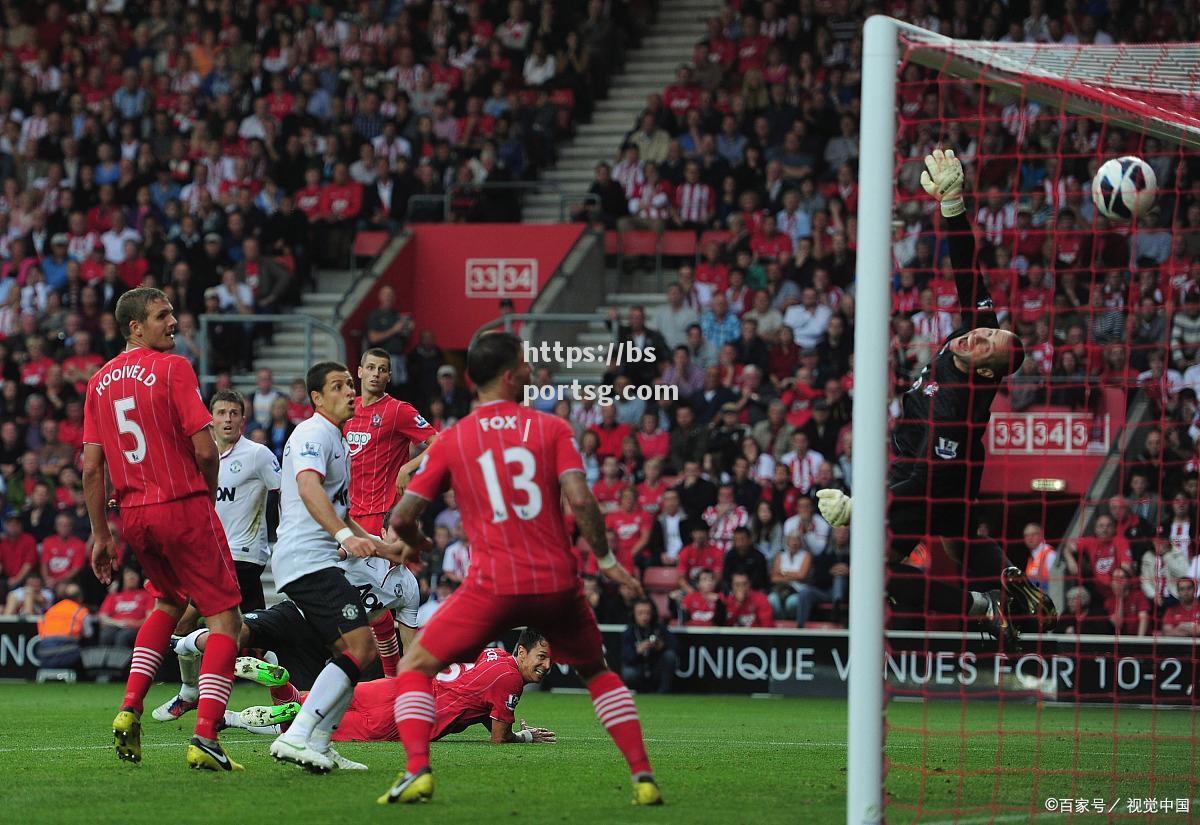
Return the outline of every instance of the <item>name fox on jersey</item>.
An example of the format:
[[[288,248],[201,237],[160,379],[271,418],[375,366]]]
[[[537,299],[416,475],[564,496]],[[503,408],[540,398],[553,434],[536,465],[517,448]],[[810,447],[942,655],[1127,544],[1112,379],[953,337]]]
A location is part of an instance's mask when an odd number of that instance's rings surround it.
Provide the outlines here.
[[[517,415],[502,416],[480,417],[479,424],[484,431],[508,429],[518,430]]]
[[[102,374],[98,379],[94,388],[97,396],[102,396],[106,388],[115,381],[130,379],[137,381],[148,387],[154,387],[158,377],[152,372],[140,365],[126,364]]]
[[[357,455],[362,449],[368,445],[372,438],[371,433],[367,432],[351,431],[344,434],[344,438],[349,448],[349,452],[351,456]]]

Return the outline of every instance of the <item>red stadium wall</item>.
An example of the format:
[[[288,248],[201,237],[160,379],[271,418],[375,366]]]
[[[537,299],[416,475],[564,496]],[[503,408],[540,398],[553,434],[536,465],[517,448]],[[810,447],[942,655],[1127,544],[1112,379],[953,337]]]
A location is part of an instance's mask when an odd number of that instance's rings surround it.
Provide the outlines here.
[[[415,315],[417,330],[434,329],[440,347],[462,350],[480,326],[498,317],[500,299],[511,298],[516,312],[526,312],[585,230],[582,224],[533,226],[525,224],[478,224],[470,225],[417,225],[412,228],[412,237],[341,326],[351,360],[358,360],[366,318],[377,303],[377,292],[385,283],[396,288],[399,308]]]

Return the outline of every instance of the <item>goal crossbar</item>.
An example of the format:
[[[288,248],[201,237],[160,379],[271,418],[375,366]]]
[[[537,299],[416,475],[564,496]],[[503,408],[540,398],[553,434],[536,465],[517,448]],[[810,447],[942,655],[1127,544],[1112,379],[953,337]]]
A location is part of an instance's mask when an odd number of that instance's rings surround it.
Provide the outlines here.
[[[976,80],[1036,102],[1051,105],[1077,115],[1098,119],[1200,149],[1200,45],[1187,43],[1099,45],[1036,44],[957,40],[899,21],[894,22],[908,60],[962,79]]]

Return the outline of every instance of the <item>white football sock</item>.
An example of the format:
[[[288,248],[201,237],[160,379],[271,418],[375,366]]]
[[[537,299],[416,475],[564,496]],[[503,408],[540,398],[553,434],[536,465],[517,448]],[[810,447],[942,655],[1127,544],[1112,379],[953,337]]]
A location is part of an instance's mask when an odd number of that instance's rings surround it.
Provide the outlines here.
[[[307,740],[317,725],[335,713],[334,724],[340,720],[344,707],[337,713],[344,694],[352,694],[353,686],[345,672],[331,661],[320,672],[303,704],[299,713],[283,737],[293,742],[303,742]]]
[[[186,656],[196,656],[202,654],[202,649],[198,645],[199,640],[210,632],[207,628],[200,628],[186,635],[175,647],[176,654],[181,657]]]
[[[332,736],[336,730],[345,714],[353,698],[354,689],[352,684],[331,712],[316,725],[309,738],[310,746],[323,753],[329,749]]]

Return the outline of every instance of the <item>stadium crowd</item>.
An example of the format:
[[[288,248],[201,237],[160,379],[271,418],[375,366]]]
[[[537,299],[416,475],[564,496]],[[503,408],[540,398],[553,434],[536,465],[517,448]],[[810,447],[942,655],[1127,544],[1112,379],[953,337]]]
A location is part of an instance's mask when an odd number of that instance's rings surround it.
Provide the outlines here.
[[[0,52],[0,477],[7,506],[0,547],[6,614],[36,614],[61,601],[69,631],[85,606],[117,640],[146,610],[135,573],[107,594],[87,570],[87,522],[78,470],[84,382],[123,346],[110,312],[122,290],[144,283],[163,287],[181,311],[176,350],[192,359],[207,344],[225,372],[253,365],[253,335],[236,323],[211,326],[209,342],[197,340],[199,314],[252,314],[291,305],[325,265],[345,260],[354,230],[400,226],[412,196],[455,192],[456,219],[511,215],[512,202],[483,198],[480,182],[528,178],[553,159],[553,144],[605,89],[650,8],[634,3],[356,4],[118,3],[6,5]],[[660,363],[624,365],[609,381],[675,385],[682,403],[548,404],[573,426],[620,558],[651,585],[654,612],[693,625],[843,622],[849,570],[848,529],[830,529],[812,505],[820,488],[850,489],[853,312],[861,22],[875,8],[958,37],[1065,44],[1195,39],[1194,3],[1066,2],[1060,6],[951,3],[765,2],[724,6],[678,77],[652,98],[614,161],[596,169],[597,205],[578,214],[602,228],[627,232],[680,226],[698,233],[700,255],[679,265],[661,306],[613,319],[613,337],[662,346]],[[1200,212],[1194,159],[1157,142],[958,83],[936,84],[929,70],[907,64],[902,75],[899,186],[905,201],[896,215],[893,350],[896,392],[908,386],[955,322],[956,301],[934,204],[917,196],[920,159],[936,144],[953,147],[966,164],[986,275],[1005,324],[1019,332],[1032,356],[1007,390],[1015,410],[1044,405],[1099,411],[1105,389],[1145,390],[1160,411],[1120,494],[1073,547],[1033,542],[1031,573],[1060,564],[1079,580],[1068,614],[1133,619],[1132,630],[1172,632],[1165,615],[1197,575],[1196,479],[1200,464]],[[430,331],[384,302],[363,332],[394,354],[396,390],[441,428],[470,410],[471,392]],[[1097,217],[1087,191],[1100,158],[1128,152],[1146,157],[1159,176],[1159,205],[1132,230]],[[259,371],[248,434],[278,451],[306,410],[302,387]],[[430,514],[437,555],[424,575],[429,615],[461,579],[470,557],[451,496]],[[623,622],[637,606],[587,571],[597,615]],[[1141,591],[1149,606],[1123,607]]]

